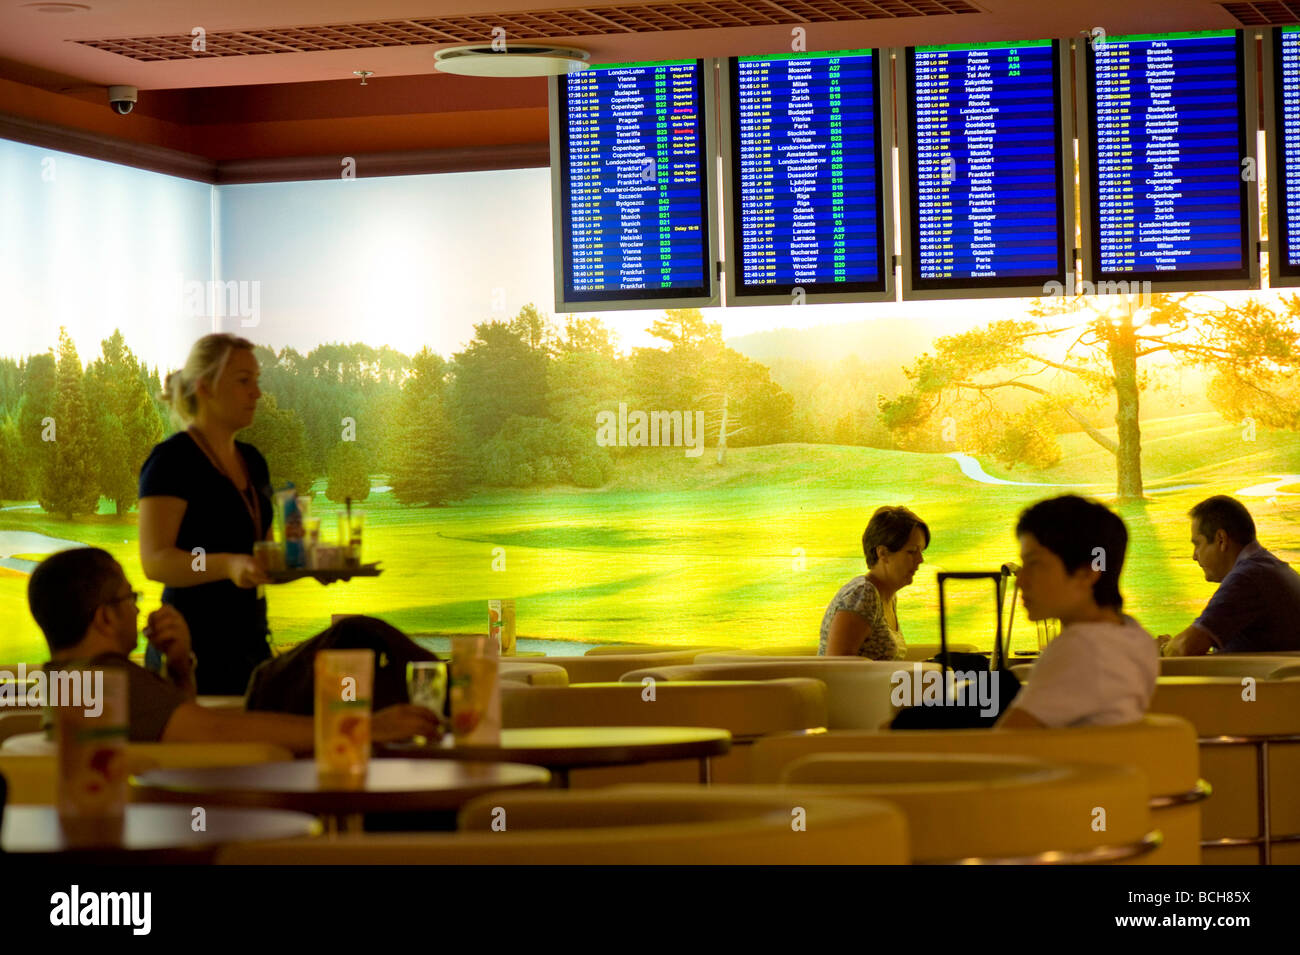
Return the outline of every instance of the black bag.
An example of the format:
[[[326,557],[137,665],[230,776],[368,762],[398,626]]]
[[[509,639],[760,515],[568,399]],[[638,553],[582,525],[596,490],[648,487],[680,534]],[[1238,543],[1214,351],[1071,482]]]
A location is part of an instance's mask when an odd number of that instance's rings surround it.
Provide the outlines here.
[[[353,616],[344,619],[281,656],[265,661],[253,672],[248,689],[246,709],[279,712],[312,716],[314,709],[314,659],[319,650],[368,649],[375,651],[375,662],[372,709],[376,711],[395,704],[409,702],[406,678],[406,663],[416,661],[436,661],[439,657],[415,643],[398,629],[374,617]]]
[[[1007,655],[1003,647],[1003,617],[1005,586],[1009,573],[1006,564],[1000,572],[939,572],[938,579],[940,610],[940,653],[928,661],[944,666],[943,681],[944,706],[914,705],[901,710],[891,724],[891,729],[952,729],[991,728],[1007,709],[1020,688],[1020,681],[1006,666]],[[954,579],[992,579],[995,583],[997,610],[997,625],[992,662],[982,654],[947,650],[944,587],[945,580]],[[991,701],[993,713],[985,714],[977,701],[972,701],[969,694],[959,694],[961,705],[949,697],[949,671],[973,672],[978,680],[981,673],[996,674],[995,699]],[[1014,614],[1014,590],[1011,601]]]

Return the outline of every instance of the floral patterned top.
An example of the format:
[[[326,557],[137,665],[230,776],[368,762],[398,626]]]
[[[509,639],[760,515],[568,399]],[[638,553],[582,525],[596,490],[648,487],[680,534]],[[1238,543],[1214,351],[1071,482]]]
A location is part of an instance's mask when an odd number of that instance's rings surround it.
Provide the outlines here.
[[[876,660],[895,660],[905,658],[906,645],[901,632],[890,627],[886,619],[883,602],[874,585],[863,575],[855,578],[843,586],[832,599],[824,615],[821,625],[818,655],[826,655],[832,620],[839,611],[848,611],[856,613],[866,619],[870,627],[870,631],[858,651],[859,656]]]

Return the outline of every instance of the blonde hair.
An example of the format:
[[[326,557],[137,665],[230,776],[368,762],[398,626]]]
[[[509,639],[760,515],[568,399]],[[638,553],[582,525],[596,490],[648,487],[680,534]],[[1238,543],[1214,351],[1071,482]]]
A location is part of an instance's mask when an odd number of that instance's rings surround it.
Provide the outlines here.
[[[173,418],[183,425],[193,421],[197,413],[197,389],[200,382],[206,382],[211,388],[216,386],[234,349],[245,349],[252,351],[255,347],[249,340],[227,333],[213,333],[200,338],[193,346],[183,369],[168,373],[160,399],[171,406]]]

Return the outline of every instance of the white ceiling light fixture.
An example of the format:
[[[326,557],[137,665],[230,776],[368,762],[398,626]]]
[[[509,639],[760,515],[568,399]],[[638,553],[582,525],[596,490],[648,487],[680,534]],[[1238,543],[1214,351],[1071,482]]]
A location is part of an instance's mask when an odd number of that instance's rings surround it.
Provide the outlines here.
[[[493,77],[526,77],[560,75],[587,69],[589,53],[575,48],[535,45],[512,44],[505,50],[494,50],[491,44],[476,44],[449,48],[437,51],[435,55],[436,67],[441,72],[470,76]]]

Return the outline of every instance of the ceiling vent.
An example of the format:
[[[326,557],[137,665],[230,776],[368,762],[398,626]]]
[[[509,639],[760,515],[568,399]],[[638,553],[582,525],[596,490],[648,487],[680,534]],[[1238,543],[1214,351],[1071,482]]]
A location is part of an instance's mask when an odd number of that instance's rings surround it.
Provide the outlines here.
[[[1219,4],[1243,26],[1260,26],[1293,25],[1300,23],[1300,2],[1277,0],[1254,0],[1254,2],[1227,2]]]
[[[367,50],[397,46],[464,44],[489,43],[495,29],[504,28],[508,43],[695,30],[898,19],[984,13],[970,0],[699,0],[695,2],[650,1],[613,6],[560,8],[469,16],[452,16],[206,33],[204,52],[191,50],[191,35],[155,36],[78,40],[73,42],[143,62],[341,50]]]

